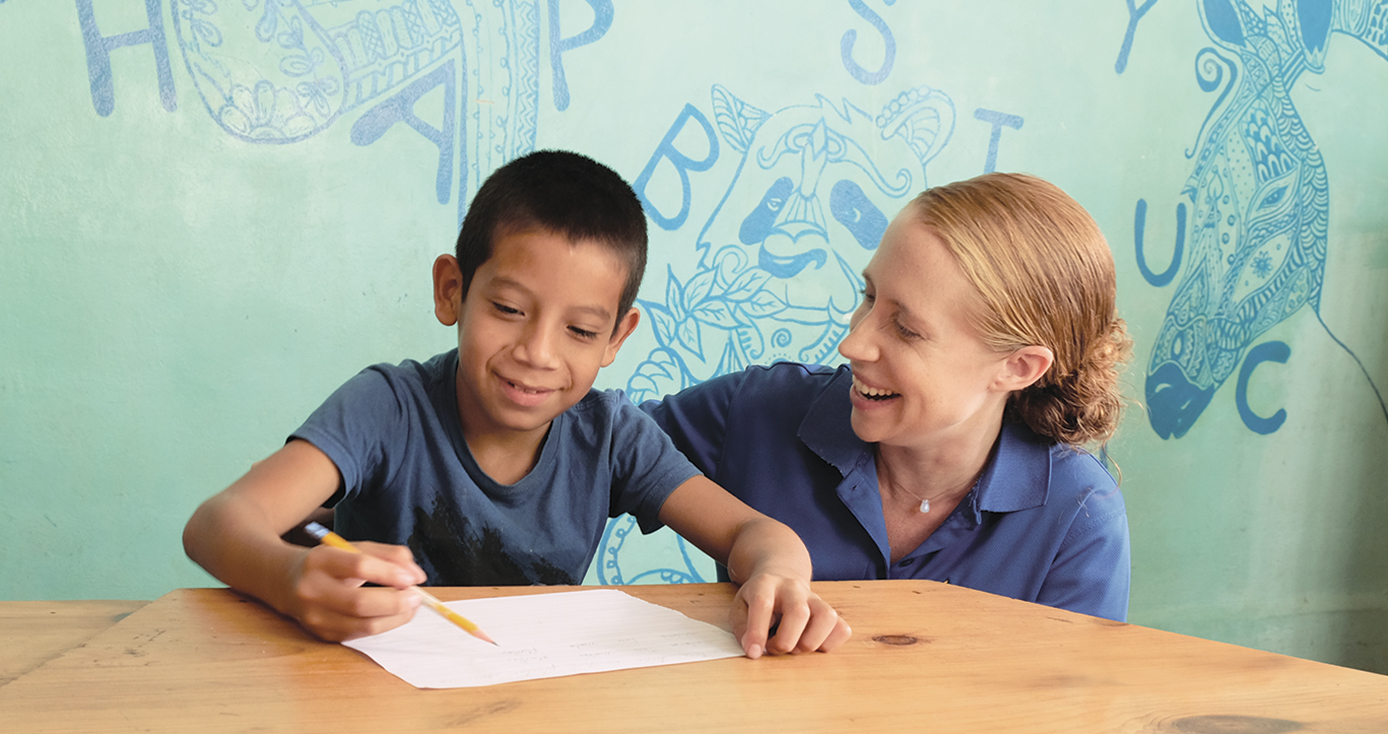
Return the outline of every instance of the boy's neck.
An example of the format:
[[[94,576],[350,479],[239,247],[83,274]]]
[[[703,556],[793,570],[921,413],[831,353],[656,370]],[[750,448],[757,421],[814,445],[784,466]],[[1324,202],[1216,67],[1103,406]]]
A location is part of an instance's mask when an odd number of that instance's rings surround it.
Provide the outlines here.
[[[504,435],[494,434],[464,435],[465,442],[479,468],[493,480],[500,484],[507,485],[515,484],[526,476],[534,467],[538,461],[542,445],[551,423],[534,432],[514,433]]]
[[[503,485],[514,484],[524,478],[538,462],[541,448],[552,424],[552,420],[530,429],[512,428],[485,420],[485,410],[470,401],[460,368],[455,375],[456,406],[463,440],[478,468],[494,481]]]

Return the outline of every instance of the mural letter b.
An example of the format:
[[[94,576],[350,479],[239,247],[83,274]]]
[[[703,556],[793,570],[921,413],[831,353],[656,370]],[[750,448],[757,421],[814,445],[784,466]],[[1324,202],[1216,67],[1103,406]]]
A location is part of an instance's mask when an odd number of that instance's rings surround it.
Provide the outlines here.
[[[668,131],[641,173],[636,179],[633,186],[647,214],[663,229],[668,231],[678,229],[684,222],[689,214],[691,203],[691,189],[688,171],[705,171],[712,167],[719,155],[719,142],[712,125],[704,115],[691,104],[687,104]],[[659,212],[646,194],[646,188],[656,167],[662,159],[668,159],[674,166],[680,178],[682,189],[682,198],[679,213],[673,217],[666,217]],[[697,161],[679,152],[672,144],[691,118],[698,122],[703,129],[709,148],[708,155],[702,160]]]

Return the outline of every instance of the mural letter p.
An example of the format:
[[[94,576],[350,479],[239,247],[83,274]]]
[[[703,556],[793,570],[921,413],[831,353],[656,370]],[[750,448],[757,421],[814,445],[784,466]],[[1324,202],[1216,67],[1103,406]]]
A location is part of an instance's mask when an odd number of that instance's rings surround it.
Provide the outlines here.
[[[561,38],[559,0],[549,0],[550,57],[553,76],[553,90],[555,106],[560,111],[566,110],[570,102],[569,92],[562,62],[562,54],[569,50],[592,43],[603,37],[610,28],[613,19],[614,9],[610,0],[585,0],[591,7],[595,16],[592,26],[581,33],[567,38]]]

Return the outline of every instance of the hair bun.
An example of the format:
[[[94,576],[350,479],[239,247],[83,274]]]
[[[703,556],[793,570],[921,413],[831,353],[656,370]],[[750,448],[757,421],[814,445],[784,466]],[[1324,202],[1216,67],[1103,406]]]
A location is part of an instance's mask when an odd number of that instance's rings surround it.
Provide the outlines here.
[[[1114,317],[1106,333],[1090,346],[1079,365],[1064,375],[1056,377],[1046,376],[1036,384],[1011,396],[1008,410],[1014,418],[1023,422],[1034,432],[1060,442],[1078,446],[1106,441],[1117,429],[1124,404],[1119,383],[1121,371],[1131,354],[1132,341],[1121,318]]]

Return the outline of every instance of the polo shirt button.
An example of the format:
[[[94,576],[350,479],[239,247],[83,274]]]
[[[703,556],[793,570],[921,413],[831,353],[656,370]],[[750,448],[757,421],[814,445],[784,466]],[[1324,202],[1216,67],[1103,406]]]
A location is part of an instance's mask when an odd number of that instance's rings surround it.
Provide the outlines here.
[[[898,566],[904,568],[913,565],[915,559],[908,558],[903,560],[899,562]]]

